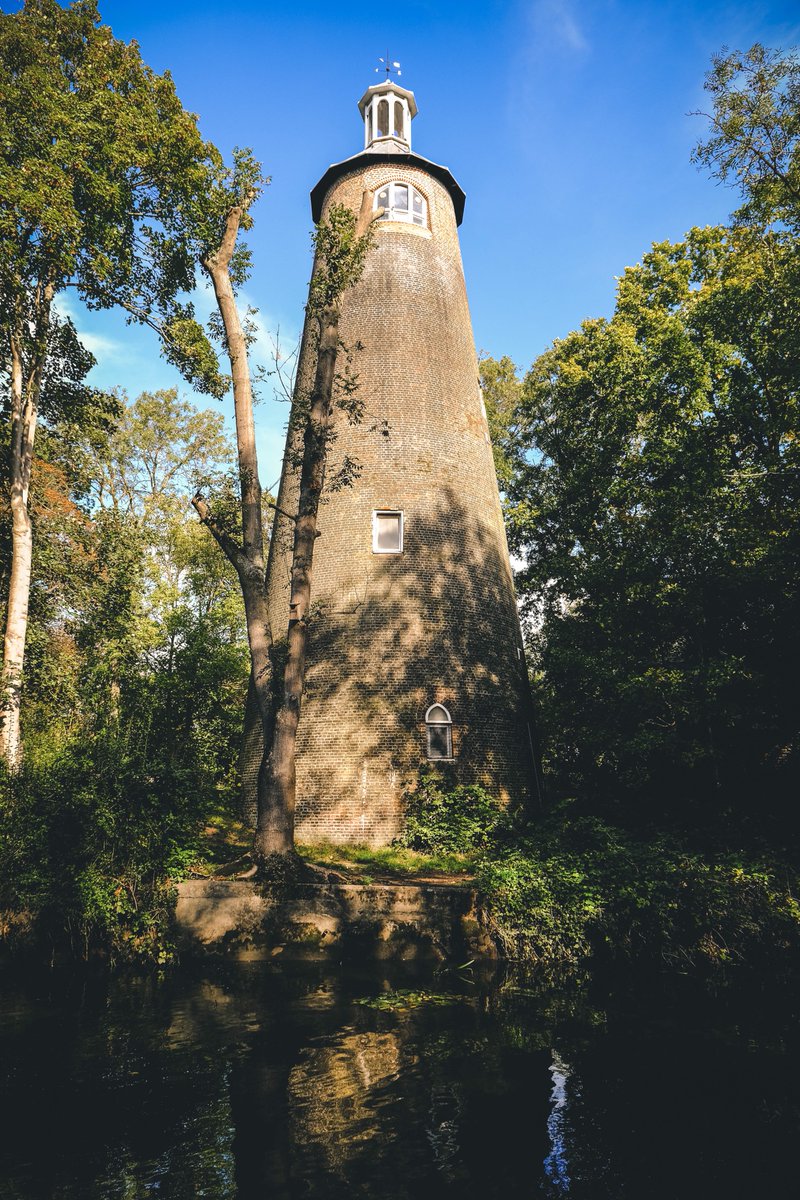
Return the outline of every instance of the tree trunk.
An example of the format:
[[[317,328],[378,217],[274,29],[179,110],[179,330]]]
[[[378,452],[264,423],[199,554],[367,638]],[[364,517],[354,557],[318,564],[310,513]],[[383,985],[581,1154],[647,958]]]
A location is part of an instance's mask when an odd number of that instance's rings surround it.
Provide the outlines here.
[[[49,284],[40,290],[34,343],[33,362],[26,375],[22,348],[21,321],[10,337],[11,385],[11,437],[9,450],[10,502],[12,517],[12,556],[4,646],[2,688],[2,707],[0,711],[0,753],[10,771],[17,770],[21,764],[22,746],[20,718],[22,686],[31,578],[33,540],[29,504],[30,483],[40,390],[46,350],[46,343],[53,289]]]
[[[295,769],[295,743],[304,683],[308,614],[318,506],[323,484],[338,350],[339,296],[348,283],[339,284],[335,299],[329,299],[320,314],[320,338],[310,412],[306,422],[299,505],[295,528],[287,660],[284,676],[283,700],[274,718],[271,663],[272,639],[266,595],[262,515],[246,337],[241,327],[230,276],[230,262],[247,204],[231,208],[220,245],[202,260],[211,279],[224,328],[232,374],[241,492],[242,544],[240,548],[214,518],[204,499],[198,493],[193,500],[196,510],[238,572],[245,607],[251,663],[250,686],[255,695],[261,719],[262,755],[258,781],[258,816],[253,853],[261,860],[273,854],[290,854],[294,851]],[[372,192],[365,192],[355,231],[356,240],[365,236],[371,222],[384,211],[372,212]]]
[[[259,776],[264,777],[263,757],[272,740],[273,712],[271,658],[272,640],[265,589],[265,567],[261,488],[259,480],[251,383],[247,353],[247,340],[241,325],[230,275],[230,263],[246,206],[240,205],[230,209],[220,245],[203,259],[203,266],[211,279],[224,328],[232,378],[241,500],[241,546],[216,522],[208,506],[200,495],[195,496],[193,503],[199,515],[237,571],[244,602],[251,667],[250,678],[261,721],[262,765]]]
[[[251,671],[248,683],[248,690],[243,723],[239,762],[241,820],[249,827],[255,831],[258,815],[258,792],[259,778],[264,757],[263,728],[258,700]]]
[[[317,533],[317,517],[325,476],[339,340],[340,294],[319,311],[319,342],[310,406],[303,434],[303,453],[300,477],[298,511],[295,521],[287,648],[282,697],[275,721],[272,749],[262,776],[259,799],[259,816],[254,848],[257,857],[262,859],[271,854],[287,854],[293,852],[296,799],[296,742],[304,688],[313,561]],[[355,230],[355,241],[365,237],[371,224],[384,210],[372,211],[373,191],[364,191]],[[342,291],[360,276],[360,267],[357,275],[342,285]]]
[[[304,686],[313,558],[317,532],[317,514],[324,481],[329,428],[332,411],[332,397],[339,343],[339,306],[327,308],[320,316],[320,335],[311,405],[304,429],[298,512],[295,522],[287,651],[282,700],[275,722],[273,743],[263,787],[255,844],[256,854],[261,857],[277,853],[288,853],[294,848],[294,818],[296,803],[296,738]]]

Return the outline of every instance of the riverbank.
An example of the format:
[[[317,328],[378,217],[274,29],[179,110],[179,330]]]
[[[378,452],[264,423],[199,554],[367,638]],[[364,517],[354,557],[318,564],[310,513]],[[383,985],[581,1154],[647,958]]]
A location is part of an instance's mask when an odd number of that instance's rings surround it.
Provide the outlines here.
[[[750,964],[772,979],[800,960],[800,884],[793,856],[748,836],[732,835],[698,838],[677,830],[626,829],[580,813],[565,803],[536,820],[506,813],[479,787],[448,789],[427,776],[409,799],[404,844],[384,848],[300,846],[307,868],[285,891],[248,884],[247,903],[225,903],[226,921],[239,906],[242,930],[234,932],[238,916],[220,936],[246,953],[254,930],[263,951],[305,940],[306,952],[340,947],[340,939],[374,957],[376,950],[410,955],[416,927],[419,954],[460,961],[488,953],[531,963],[542,972],[563,975],[634,962],[665,971],[704,971]],[[246,854],[251,834],[221,802],[194,815],[186,798],[179,807],[171,794],[130,791],[130,804],[99,805],[104,792],[84,776],[31,772],[4,782],[0,828],[0,955],[51,961],[97,957],[112,965],[169,966],[192,940],[174,924],[179,891],[248,873]],[[297,883],[322,887],[302,898],[290,892]],[[391,889],[420,888],[412,905],[409,892],[398,903]],[[457,898],[434,904],[425,897],[445,894],[450,887]],[[216,903],[207,898],[199,906],[211,921]],[[304,936],[275,934],[280,925]],[[200,936],[200,944],[221,938]]]

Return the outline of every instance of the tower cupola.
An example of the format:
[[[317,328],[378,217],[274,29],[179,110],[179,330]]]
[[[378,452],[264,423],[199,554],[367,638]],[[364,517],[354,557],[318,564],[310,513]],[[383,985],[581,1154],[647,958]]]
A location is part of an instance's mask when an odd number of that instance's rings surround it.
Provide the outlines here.
[[[359,102],[359,109],[364,120],[365,130],[365,151],[382,152],[409,153],[411,149],[411,122],[418,112],[413,92],[402,87],[392,80],[388,79],[383,82],[368,88]]]

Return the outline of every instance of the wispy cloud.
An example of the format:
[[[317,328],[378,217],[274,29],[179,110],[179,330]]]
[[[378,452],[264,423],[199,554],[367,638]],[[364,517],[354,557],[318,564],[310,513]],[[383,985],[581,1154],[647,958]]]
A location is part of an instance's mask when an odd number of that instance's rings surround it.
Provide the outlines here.
[[[113,338],[79,329],[78,335],[82,344],[99,361],[125,361],[129,356],[123,343]]]
[[[530,30],[539,50],[560,48],[575,54],[582,54],[590,50],[590,44],[575,13],[575,6],[568,0],[535,0],[529,11]]]
[[[85,321],[91,321],[92,316],[75,303],[73,298],[62,293],[55,299],[55,308],[59,315],[72,321],[76,329],[81,343],[95,358],[99,363],[124,363],[130,361],[131,355],[124,341],[85,328]]]

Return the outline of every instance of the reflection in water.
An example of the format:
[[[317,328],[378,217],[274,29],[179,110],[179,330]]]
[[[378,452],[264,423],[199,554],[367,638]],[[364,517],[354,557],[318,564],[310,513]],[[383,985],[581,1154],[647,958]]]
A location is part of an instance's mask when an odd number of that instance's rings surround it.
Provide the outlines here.
[[[387,1117],[378,1112],[389,1085],[398,1078],[400,1071],[400,1037],[395,1033],[345,1032],[325,1045],[308,1048],[290,1074],[288,1084],[289,1129],[296,1158],[314,1166],[314,1171],[328,1179],[336,1176],[345,1182],[350,1161],[365,1152],[371,1155],[385,1151],[385,1143],[377,1150],[368,1144],[378,1138],[385,1142]]]
[[[553,1050],[550,1070],[553,1086],[550,1098],[552,1107],[547,1123],[547,1129],[551,1147],[550,1152],[544,1160],[544,1168],[546,1177],[553,1185],[557,1193],[568,1194],[570,1187],[565,1133],[567,1097],[567,1082],[572,1072],[570,1066],[563,1061],[556,1050]]]
[[[431,1087],[429,1118],[426,1134],[438,1172],[447,1182],[453,1182],[459,1175],[460,1148],[459,1139],[459,1120],[461,1113],[461,1098],[459,1089],[454,1085],[441,1084]]]
[[[657,994],[626,1008],[623,1000],[597,1007],[585,995],[522,989],[506,978],[466,985],[460,1003],[392,1011],[364,1007],[354,1001],[410,982],[319,967],[253,965],[220,969],[204,978],[175,975],[163,981],[66,979],[55,975],[0,989],[0,1104],[5,1115],[0,1144],[0,1196],[23,1200],[193,1199],[230,1200],[513,1200],[538,1194],[579,1200],[699,1200],[794,1196],[795,1147],[800,1129],[800,1048],[794,1008],[771,1014],[759,1003],[708,1001],[699,992],[683,1002]]]

